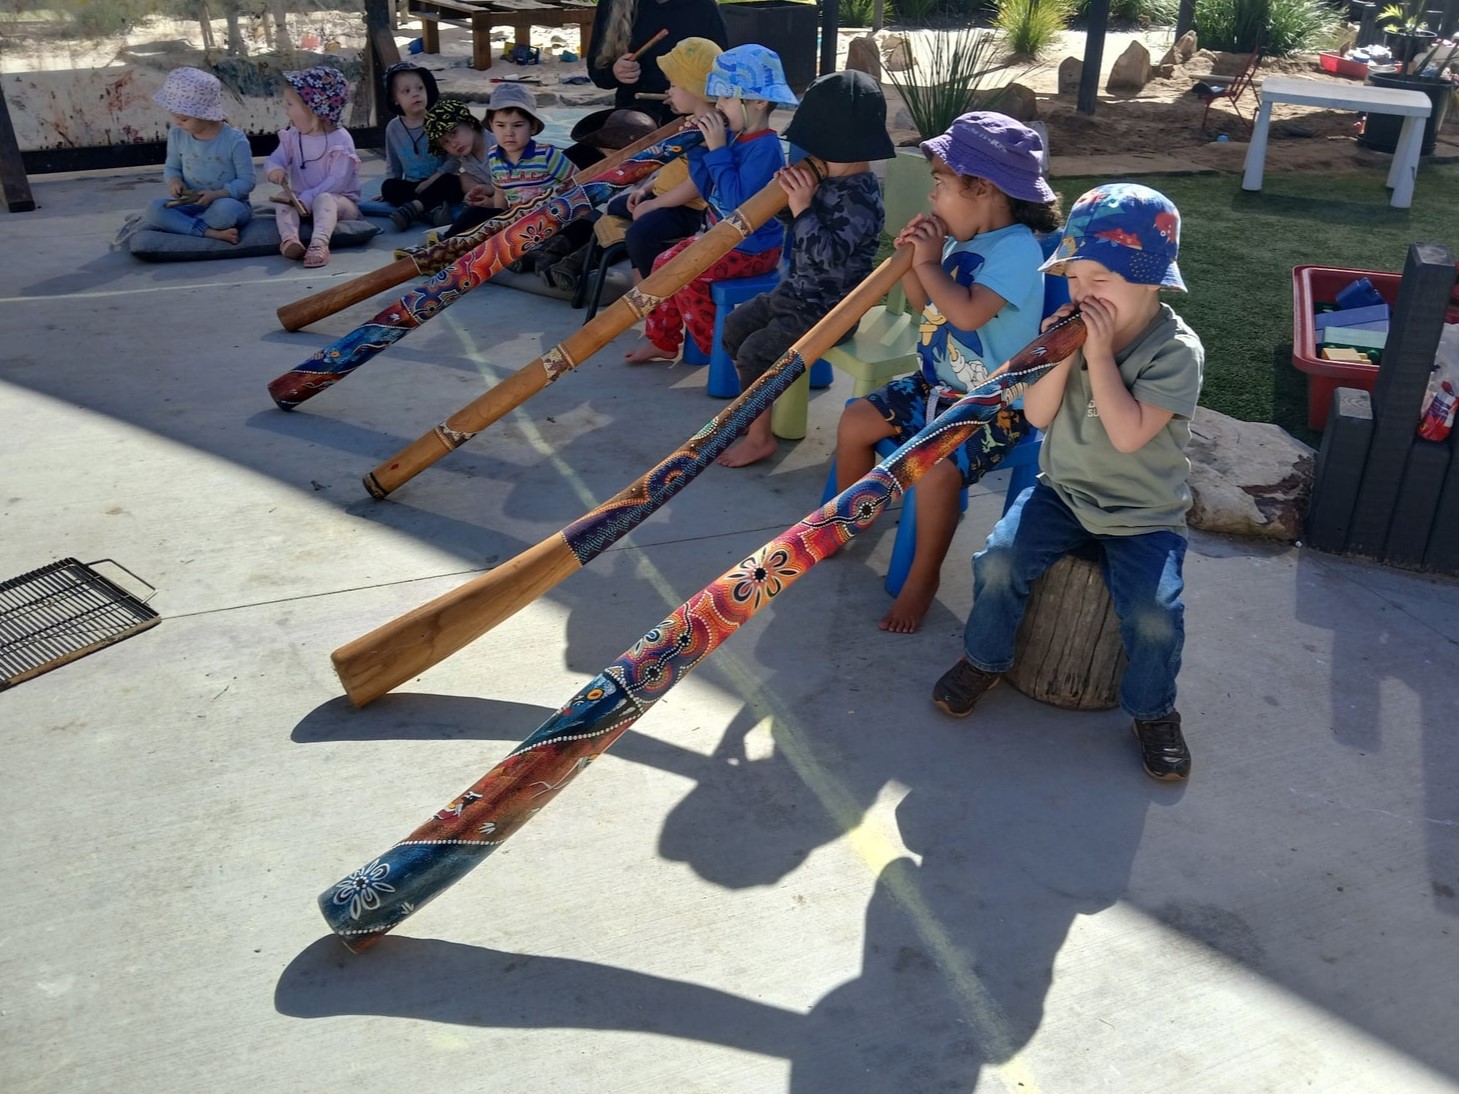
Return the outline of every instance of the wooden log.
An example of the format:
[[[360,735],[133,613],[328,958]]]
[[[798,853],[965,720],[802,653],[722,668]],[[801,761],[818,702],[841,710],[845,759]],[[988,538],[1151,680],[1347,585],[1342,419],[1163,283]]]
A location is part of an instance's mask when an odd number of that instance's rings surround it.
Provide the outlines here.
[[[1451,465],[1451,447],[1447,442],[1433,442],[1415,436],[1412,441],[1404,474],[1400,482],[1391,525],[1384,549],[1384,561],[1391,565],[1417,569],[1422,567],[1432,528],[1435,523],[1442,490]]]
[[[7,208],[11,213],[33,211],[36,207],[25,170],[17,139],[4,96],[0,92],[0,183]]]
[[[1306,537],[1309,545],[1320,550],[1342,553],[1346,548],[1358,492],[1373,434],[1373,419],[1369,393],[1360,389],[1339,387],[1333,391],[1331,407],[1316,460],[1313,490],[1306,521]]]
[[[1004,677],[1026,696],[1067,710],[1106,710],[1118,705],[1119,689],[1126,661],[1118,620],[1097,560],[1068,553],[1033,583],[1015,645],[1015,664]]]

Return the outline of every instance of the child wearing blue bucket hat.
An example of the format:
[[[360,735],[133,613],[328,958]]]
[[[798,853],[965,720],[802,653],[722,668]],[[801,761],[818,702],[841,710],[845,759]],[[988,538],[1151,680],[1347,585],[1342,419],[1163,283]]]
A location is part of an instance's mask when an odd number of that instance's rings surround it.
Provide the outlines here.
[[[1185,453],[1201,384],[1204,353],[1200,340],[1158,295],[1161,289],[1186,291],[1178,265],[1180,214],[1165,196],[1143,185],[1113,182],[1080,197],[1070,212],[1063,242],[1043,269],[1068,281],[1072,301],[1046,322],[1080,310],[1087,330],[1086,343],[1028,389],[1023,401],[1027,422],[1044,430],[1039,482],[1018,497],[974,559],[974,603],[964,633],[964,657],[936,683],[932,701],[946,712],[962,718],[1013,663],[1014,641],[1031,583],[1064,553],[1089,543],[1101,552],[1105,579],[1117,613],[1128,663],[1121,682],[1120,705],[1132,717],[1145,771],[1157,780],[1187,779],[1192,763],[1174,703],[1184,635],[1182,596],[1190,465]]]
[[[898,233],[895,243],[914,246],[913,270],[902,282],[910,309],[921,308],[918,373],[898,379],[847,406],[838,428],[836,465],[839,488],[846,489],[876,463],[875,445],[889,437],[902,444],[1036,336],[1043,309],[1042,249],[1034,233],[1054,231],[1060,222],[1057,198],[1042,176],[1042,140],[1038,133],[1005,114],[983,111],[960,115],[946,132],[921,144],[933,178],[929,215],[918,214]],[[909,634],[919,627],[939,588],[941,567],[958,523],[960,487],[974,483],[1001,461],[1028,430],[1017,403],[1000,413],[918,481],[915,554],[899,594],[879,622],[882,630]]]
[[[785,163],[777,133],[769,127],[768,118],[776,105],[795,105],[798,101],[786,81],[778,54],[764,46],[749,44],[729,49],[715,58],[706,82],[706,96],[715,100],[716,109],[687,119],[684,129],[697,128],[704,137],[703,144],[687,152],[690,175],[707,204],[706,223],[711,227],[769,184]],[[774,269],[779,262],[784,235],[784,226],[773,217],[693,280],[654,308],[645,319],[645,341],[624,355],[630,363],[677,359],[686,330],[706,356],[712,348],[715,309],[709,290],[714,281],[758,275]],[[657,256],[653,269],[661,267],[699,239],[698,233]]]

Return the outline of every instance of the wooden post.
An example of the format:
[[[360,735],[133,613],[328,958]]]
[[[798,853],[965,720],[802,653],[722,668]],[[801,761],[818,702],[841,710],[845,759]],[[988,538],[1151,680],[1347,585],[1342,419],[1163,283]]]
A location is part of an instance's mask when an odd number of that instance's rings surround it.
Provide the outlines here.
[[[7,208],[11,213],[33,211],[36,207],[25,171],[17,139],[3,93],[0,91],[0,182]]]
[[[1416,437],[1412,443],[1394,507],[1391,525],[1384,551],[1384,561],[1390,564],[1416,569],[1422,566],[1438,508],[1440,495],[1452,460],[1449,443],[1436,443]]]
[[[1033,583],[1015,643],[1014,666],[1004,674],[1009,683],[1028,697],[1066,709],[1101,710],[1117,707],[1120,684],[1126,661],[1118,620],[1098,562],[1083,554],[1066,554]]]
[[[1174,34],[1177,41],[1187,32],[1192,29],[1194,16],[1195,0],[1180,0]]]
[[[824,75],[835,72],[838,52],[838,30],[839,4],[838,0],[820,0],[822,17],[819,65],[818,74]],[[882,6],[879,1],[876,10],[879,17],[881,13]]]
[[[1077,112],[1091,116],[1095,113],[1102,57],[1110,11],[1110,0],[1091,0],[1088,10],[1088,27],[1085,52],[1077,101]]]
[[[1354,508],[1373,433],[1373,420],[1369,393],[1360,389],[1340,387],[1334,390],[1331,407],[1316,460],[1314,482],[1306,524],[1306,541],[1316,549],[1340,553],[1346,548]]]
[[[1459,576],[1459,473],[1452,470],[1459,466],[1459,461],[1453,458],[1455,446],[1459,443],[1459,431],[1452,431],[1447,442],[1451,455],[1450,465],[1451,473],[1447,476],[1437,502],[1435,518],[1431,527],[1423,561],[1424,570]]]

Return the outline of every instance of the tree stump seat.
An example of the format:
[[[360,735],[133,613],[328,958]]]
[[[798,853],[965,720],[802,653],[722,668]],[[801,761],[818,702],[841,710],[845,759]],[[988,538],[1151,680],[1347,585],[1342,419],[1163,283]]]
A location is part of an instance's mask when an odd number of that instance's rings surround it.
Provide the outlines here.
[[[1106,710],[1118,705],[1119,688],[1126,662],[1118,619],[1101,571],[1102,548],[1092,544],[1088,549],[1064,555],[1033,583],[1015,643],[1014,666],[1004,675],[1009,683],[1029,697],[1067,710]]]

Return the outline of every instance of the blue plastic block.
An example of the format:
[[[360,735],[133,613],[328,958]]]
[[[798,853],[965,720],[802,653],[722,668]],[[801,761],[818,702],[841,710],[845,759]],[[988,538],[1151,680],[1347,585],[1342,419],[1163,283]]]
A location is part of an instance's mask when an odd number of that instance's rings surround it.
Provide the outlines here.
[[[1354,281],[1336,294],[1335,301],[1339,308],[1348,309],[1385,304],[1384,299],[1368,278],[1362,278]]]
[[[1314,328],[1320,330],[1329,326],[1350,327],[1357,324],[1390,319],[1390,311],[1387,303],[1383,304],[1319,313],[1314,316]]]

